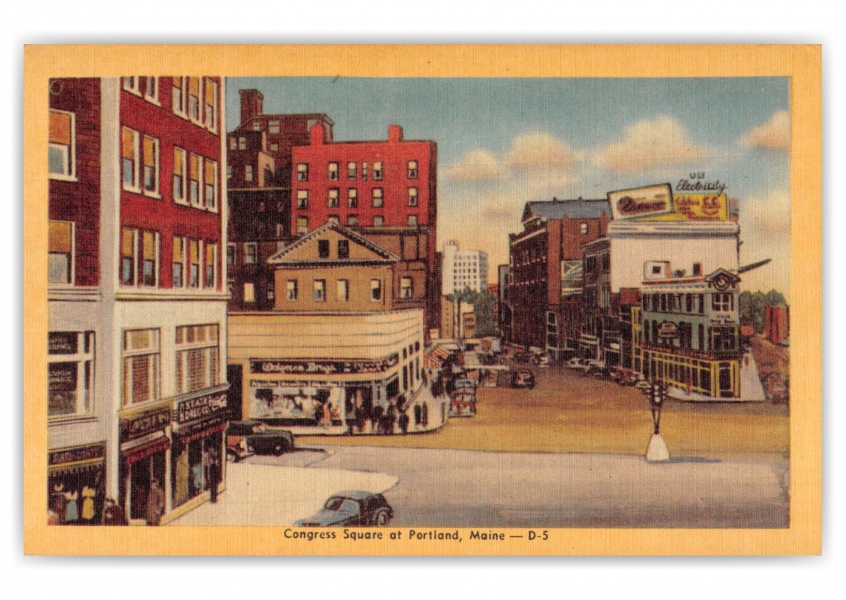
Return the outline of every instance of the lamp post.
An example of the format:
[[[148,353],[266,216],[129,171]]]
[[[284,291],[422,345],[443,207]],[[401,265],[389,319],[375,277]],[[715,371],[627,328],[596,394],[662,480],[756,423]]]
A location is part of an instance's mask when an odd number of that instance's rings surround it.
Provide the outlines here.
[[[653,433],[649,441],[646,453],[646,460],[649,462],[665,462],[670,460],[669,453],[665,442],[660,434],[660,424],[661,410],[667,398],[667,391],[666,384],[662,381],[658,381],[652,380],[649,392],[649,398],[652,415],[653,425]]]

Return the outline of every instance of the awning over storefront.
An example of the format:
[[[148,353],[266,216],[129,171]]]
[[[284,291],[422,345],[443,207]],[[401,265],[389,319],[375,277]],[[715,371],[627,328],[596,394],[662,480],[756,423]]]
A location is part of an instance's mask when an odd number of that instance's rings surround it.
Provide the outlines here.
[[[170,440],[166,437],[162,436],[144,444],[139,445],[127,450],[122,450],[122,457],[126,464],[130,465],[162,451],[167,450],[170,446]]]
[[[177,433],[182,444],[187,444],[194,440],[212,435],[216,433],[221,432],[225,429],[228,423],[217,421],[210,423],[201,423],[180,429]]]

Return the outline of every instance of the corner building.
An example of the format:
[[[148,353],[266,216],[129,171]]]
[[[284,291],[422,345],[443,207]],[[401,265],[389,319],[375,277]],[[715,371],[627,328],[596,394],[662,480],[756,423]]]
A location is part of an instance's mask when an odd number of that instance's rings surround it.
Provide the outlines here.
[[[51,81],[49,158],[49,299],[48,482],[49,504],[60,522],[99,522],[106,495],[116,500],[134,525],[147,522],[148,502],[154,479],[164,488],[161,523],[172,519],[209,498],[210,492],[198,467],[213,448],[224,456],[223,433],[226,423],[226,320],[225,267],[222,254],[226,237],[223,117],[224,82],[220,77],[125,77],[118,79],[64,79]]]

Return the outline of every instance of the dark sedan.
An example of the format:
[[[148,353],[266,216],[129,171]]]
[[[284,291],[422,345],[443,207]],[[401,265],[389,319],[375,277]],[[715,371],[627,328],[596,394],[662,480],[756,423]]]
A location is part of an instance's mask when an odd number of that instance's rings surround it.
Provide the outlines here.
[[[534,388],[535,382],[533,371],[526,369],[517,369],[512,374],[511,384],[513,388],[527,388],[531,389]]]
[[[249,421],[231,421],[226,431],[227,459],[236,462],[251,454],[268,454],[279,455],[294,448],[294,437],[289,431],[269,429],[263,422]]]
[[[335,494],[328,499],[322,509],[311,517],[297,521],[295,525],[303,527],[347,526],[385,526],[393,517],[393,511],[382,494],[372,493],[364,491],[348,491]]]

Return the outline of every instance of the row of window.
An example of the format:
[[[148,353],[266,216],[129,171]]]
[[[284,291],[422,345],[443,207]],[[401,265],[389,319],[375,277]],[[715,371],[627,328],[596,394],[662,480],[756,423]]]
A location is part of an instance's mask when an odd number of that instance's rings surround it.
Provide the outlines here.
[[[368,162],[362,162],[360,168],[358,162],[346,162],[346,179],[352,181],[360,179],[365,182],[370,174],[375,182],[384,179],[384,167],[381,161],[373,162],[368,174]],[[296,176],[298,182],[309,182],[309,163],[297,163]],[[327,180],[336,181],[340,180],[339,162],[327,162]],[[417,180],[419,175],[418,163],[415,159],[407,161],[406,175],[408,179]],[[239,141],[239,148],[246,149],[246,140],[242,137]],[[230,143],[230,148],[234,149],[234,138]]]
[[[711,338],[709,345],[706,336],[705,324],[697,324],[695,339],[693,325],[694,324],[683,322],[677,324],[677,329],[672,336],[662,337],[661,332],[661,325],[659,321],[646,319],[643,323],[643,338],[645,342],[655,345],[662,345],[689,350],[705,351],[735,350],[737,346],[737,328],[733,326],[711,326],[707,331]]]
[[[186,205],[214,212],[218,211],[218,163],[178,147],[173,147],[173,160],[172,195],[174,203]],[[122,130],[122,181],[124,190],[156,198],[161,198],[160,181],[160,166],[161,160],[160,143],[158,139],[125,127]]]
[[[219,87],[217,82],[207,78],[178,76],[172,78],[172,87],[171,108],[173,113],[215,133],[218,129],[219,117]],[[159,94],[159,78],[149,76],[145,77],[122,77],[123,90],[146,99],[153,104],[161,105]]]
[[[50,332],[48,339],[48,417],[83,416],[93,414],[94,350],[94,332]],[[187,393],[219,384],[219,326],[214,324],[175,327],[175,389],[177,394]],[[161,333],[159,329],[124,330],[122,345],[122,405],[126,407],[160,399]]]
[[[371,191],[371,203],[374,208],[379,208],[384,206],[384,192],[383,188],[373,188]],[[327,206],[330,208],[335,208],[340,206],[340,190],[337,188],[330,188],[327,193]],[[309,208],[309,201],[310,199],[308,190],[297,190],[297,209],[304,210]],[[359,197],[357,188],[349,188],[347,191],[346,206],[350,208],[358,208],[359,204]],[[419,205],[418,187],[409,187],[407,190],[407,205],[410,207],[415,207]]]
[[[172,288],[217,288],[218,258],[217,243],[174,235],[172,249]],[[129,286],[158,287],[160,267],[160,237],[159,232],[129,228],[123,228],[121,234],[121,252],[120,281],[122,285]]]
[[[705,314],[705,299],[704,294],[680,293],[651,293],[642,295],[642,310],[651,310],[651,312]],[[733,312],[735,308],[734,294],[730,292],[711,294],[711,311],[716,312]]]
[[[298,234],[305,234],[309,232],[309,218],[305,216],[298,216],[296,221]],[[367,224],[362,221],[358,215],[348,215],[346,225],[349,226],[366,226]],[[374,215],[372,219],[372,225],[375,227],[381,227],[385,225],[384,215]],[[407,225],[415,227],[419,225],[419,220],[418,215],[407,215]],[[326,222],[331,222],[340,223],[340,215],[329,215]]]
[[[312,280],[312,301],[317,302],[327,302],[327,296],[326,279],[318,278]],[[346,279],[337,279],[335,287],[335,300],[339,302],[348,302],[350,298],[350,281]],[[297,302],[300,298],[300,288],[298,279],[287,279],[286,284],[286,302]],[[413,299],[413,278],[403,276],[400,280],[400,299]],[[382,281],[378,279],[370,279],[369,295],[370,301],[377,302],[382,300]]]

